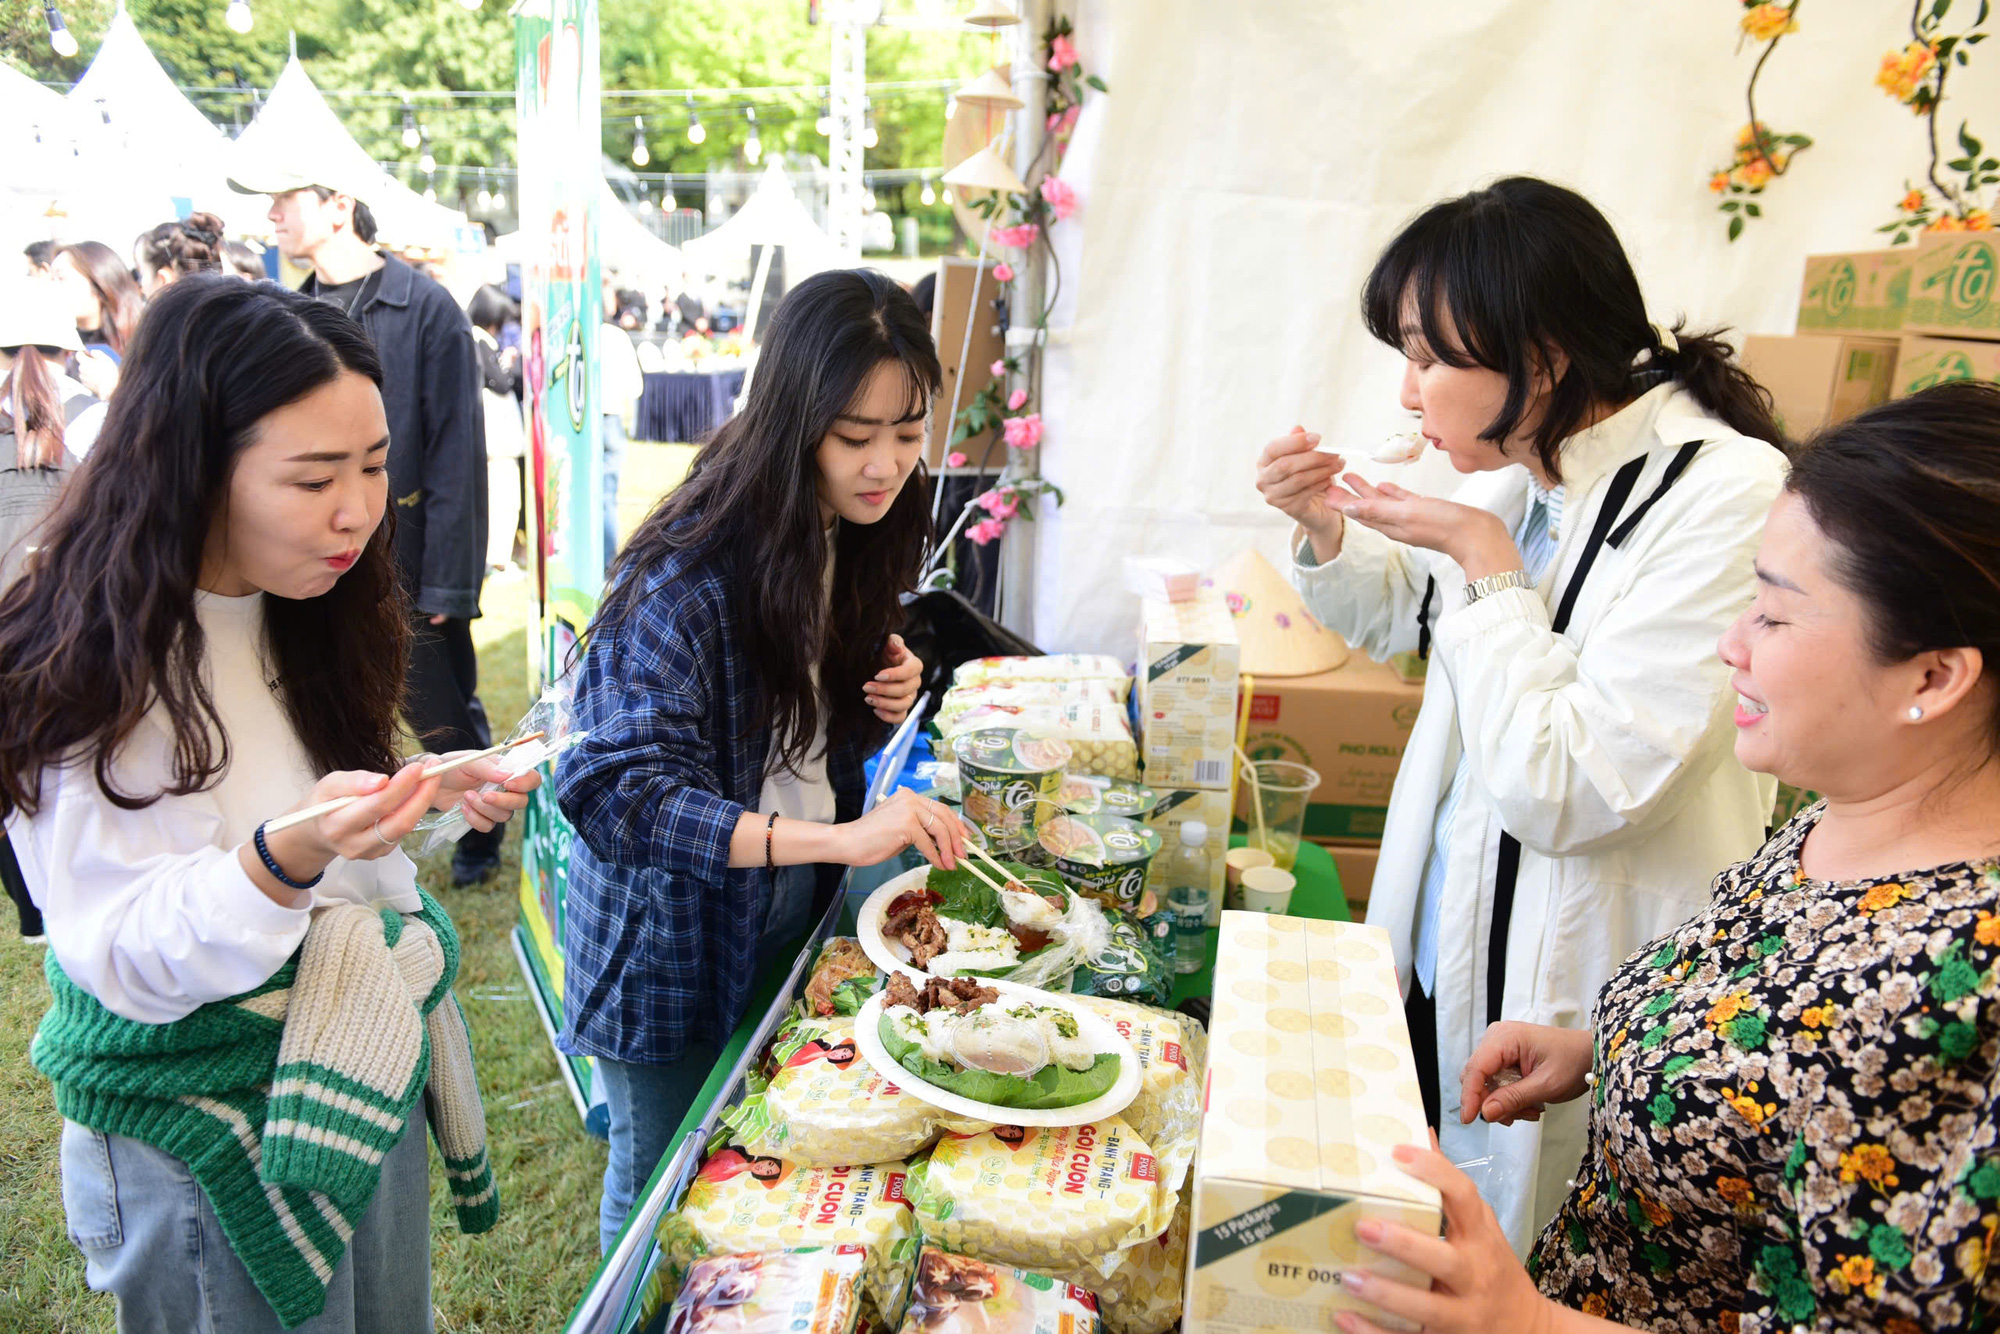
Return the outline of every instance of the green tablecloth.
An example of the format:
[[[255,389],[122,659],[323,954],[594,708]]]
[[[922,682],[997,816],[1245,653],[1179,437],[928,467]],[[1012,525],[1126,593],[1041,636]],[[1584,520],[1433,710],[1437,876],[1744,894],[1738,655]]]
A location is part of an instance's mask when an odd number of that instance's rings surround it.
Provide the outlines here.
[[[1340,921],[1352,920],[1338,872],[1330,854],[1315,844],[1302,842],[1294,872],[1297,882],[1288,912],[1289,916]],[[1201,971],[1179,975],[1173,997],[1175,1006],[1192,997],[1207,996],[1212,989],[1215,933],[1212,929],[1206,936],[1207,957]],[[1231,837],[1230,847],[1245,846],[1245,836],[1238,834]]]

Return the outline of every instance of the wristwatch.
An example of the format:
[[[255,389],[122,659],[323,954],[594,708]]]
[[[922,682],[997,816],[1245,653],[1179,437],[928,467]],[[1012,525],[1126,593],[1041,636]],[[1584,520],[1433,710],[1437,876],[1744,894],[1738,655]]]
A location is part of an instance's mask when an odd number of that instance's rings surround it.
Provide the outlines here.
[[[1515,569],[1471,580],[1465,585],[1465,599],[1467,606],[1504,589],[1515,588],[1530,588],[1531,584],[1525,570]]]

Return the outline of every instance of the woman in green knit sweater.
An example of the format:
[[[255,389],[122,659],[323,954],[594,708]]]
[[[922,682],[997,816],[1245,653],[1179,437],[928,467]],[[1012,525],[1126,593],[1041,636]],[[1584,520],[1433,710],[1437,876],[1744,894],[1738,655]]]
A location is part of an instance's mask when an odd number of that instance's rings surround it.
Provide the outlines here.
[[[438,1137],[463,1227],[482,1231],[498,1216],[467,1043],[451,990],[458,941],[398,844],[428,811],[460,808],[473,828],[490,829],[524,805],[534,774],[511,780],[490,760],[431,779],[396,755],[407,617],[393,567],[380,364],[362,329],[337,308],[270,285],[198,276],[173,285],[151,305],[124,363],[121,392],[92,456],[44,527],[26,575],[0,598],[0,671],[10,702],[0,721],[0,812],[47,927],[52,1007],[31,1051],[65,1118],[61,1156],[66,1214],[92,1286],[116,1294],[120,1331],[413,1331],[430,1329],[426,1123]],[[338,797],[346,807],[269,833],[278,815]]]

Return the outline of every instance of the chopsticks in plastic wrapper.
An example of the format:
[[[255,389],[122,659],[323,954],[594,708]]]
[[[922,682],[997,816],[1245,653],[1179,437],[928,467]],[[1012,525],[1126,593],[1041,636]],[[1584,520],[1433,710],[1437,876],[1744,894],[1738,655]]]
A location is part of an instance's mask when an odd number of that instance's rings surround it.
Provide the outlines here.
[[[588,730],[575,728],[567,680],[551,684],[508,735],[508,742],[540,732],[541,736],[495,758],[510,778],[550,762],[587,737]],[[418,823],[416,831],[427,835],[417,855],[424,856],[458,840],[471,828],[460,808],[427,817]],[[481,786],[480,792],[497,791],[503,784],[490,782]]]

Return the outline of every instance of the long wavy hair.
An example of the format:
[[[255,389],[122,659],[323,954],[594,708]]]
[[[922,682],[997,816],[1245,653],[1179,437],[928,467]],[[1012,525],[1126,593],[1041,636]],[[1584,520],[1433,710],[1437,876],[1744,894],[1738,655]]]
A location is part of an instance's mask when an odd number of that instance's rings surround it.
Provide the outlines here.
[[[144,302],[140,288],[122,259],[110,247],[96,241],[85,241],[62,247],[56,255],[71,257],[94,291],[100,311],[100,332],[113,351],[123,357],[143,312]]]
[[[941,368],[927,325],[909,294],[877,271],[822,272],[793,288],[773,315],[744,406],[700,452],[684,482],[658,504],[626,545],[593,626],[622,625],[632,613],[647,573],[676,551],[718,555],[735,592],[741,642],[758,676],[761,699],[752,731],[770,730],[772,753],[797,772],[823,721],[830,744],[867,745],[881,728],[862,696],[863,686],[878,670],[887,637],[903,623],[902,594],[913,590],[930,537],[929,477],[921,461],[883,518],[872,525],[838,523],[830,607],[824,595],[827,553],[818,490],[817,451],[839,415],[852,409],[877,366],[900,366],[907,392],[901,421],[923,420],[941,381]]]
[[[1414,331],[1405,324],[1407,306],[1413,303],[1423,342],[1437,360],[1457,368],[1483,367],[1508,377],[1508,397],[1479,438],[1503,445],[1525,428],[1548,475],[1559,480],[1561,443],[1601,410],[1621,406],[1639,394],[1638,369],[1666,371],[1706,409],[1740,434],[1782,445],[1769,394],[1735,363],[1723,329],[1696,334],[1676,323],[1673,349],[1654,332],[1635,272],[1607,218],[1581,194],[1533,177],[1509,177],[1477,191],[1433,205],[1408,224],[1379,257],[1365,284],[1361,307],[1366,327],[1376,339],[1407,353]],[[1560,352],[1568,365],[1538,401],[1536,378]]]
[[[0,818],[38,811],[46,767],[88,760],[107,799],[129,810],[210,787],[227,769],[233,744],[259,740],[227,737],[204,677],[205,638],[196,611],[197,584],[211,527],[223,519],[233,466],[268,414],[351,372],[381,384],[382,366],[362,327],[335,307],[269,283],[251,285],[231,276],[198,275],[176,282],[151,303],[124,362],[120,386],[86,465],[77,471],[42,530],[42,547],[0,604]],[[396,760],[396,719],[403,683],[408,618],[394,567],[392,506],[353,567],[327,593],[307,600],[265,597],[266,656],[284,709],[315,768],[392,771]],[[173,737],[173,777],[160,792],[124,792],[113,782],[117,753],[150,710],[158,709]]]

